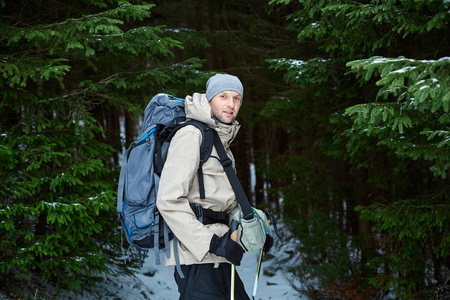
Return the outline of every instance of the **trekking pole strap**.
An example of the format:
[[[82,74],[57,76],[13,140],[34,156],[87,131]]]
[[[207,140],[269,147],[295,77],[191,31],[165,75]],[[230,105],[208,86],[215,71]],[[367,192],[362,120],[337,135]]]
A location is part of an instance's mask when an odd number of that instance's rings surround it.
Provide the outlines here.
[[[273,214],[270,210],[266,210],[265,212],[267,219],[271,221],[274,228],[274,231],[277,237],[279,238],[280,236],[279,237],[279,232],[277,226],[276,220]]]
[[[254,213],[252,208],[236,174],[232,166],[232,161],[227,155],[224,147],[217,132],[213,129],[214,141],[214,145],[219,156],[222,165],[229,180],[238,201],[244,214],[244,219],[248,220],[254,218]]]

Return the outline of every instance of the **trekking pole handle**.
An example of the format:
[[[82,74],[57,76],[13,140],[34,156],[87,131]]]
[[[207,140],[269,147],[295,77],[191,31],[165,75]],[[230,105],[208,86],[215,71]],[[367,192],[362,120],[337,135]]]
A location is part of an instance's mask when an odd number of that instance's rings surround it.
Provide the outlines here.
[[[230,235],[230,239],[236,242],[238,241],[238,223],[237,221],[233,219],[230,226],[230,230],[231,234]]]

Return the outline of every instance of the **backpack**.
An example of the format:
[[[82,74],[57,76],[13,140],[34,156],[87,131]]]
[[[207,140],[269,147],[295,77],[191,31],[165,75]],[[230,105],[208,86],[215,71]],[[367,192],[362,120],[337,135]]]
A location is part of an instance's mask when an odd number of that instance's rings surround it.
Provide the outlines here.
[[[118,216],[127,240],[130,245],[129,250],[133,248],[138,251],[141,267],[143,263],[142,254],[146,255],[150,249],[155,249],[155,264],[160,264],[159,252],[165,250],[166,256],[170,257],[169,241],[176,238],[171,231],[158,211],[156,204],[160,176],[163,169],[171,139],[179,128],[188,125],[195,125],[202,134],[202,142],[200,152],[200,163],[198,171],[200,190],[200,197],[204,198],[204,189],[202,165],[210,156],[213,145],[213,131],[204,123],[194,120],[187,120],[185,114],[185,103],[183,99],[160,93],[152,98],[145,109],[142,130],[138,139],[132,142],[128,149],[123,154],[118,186],[117,205]],[[175,258],[179,269],[177,248],[174,248]]]

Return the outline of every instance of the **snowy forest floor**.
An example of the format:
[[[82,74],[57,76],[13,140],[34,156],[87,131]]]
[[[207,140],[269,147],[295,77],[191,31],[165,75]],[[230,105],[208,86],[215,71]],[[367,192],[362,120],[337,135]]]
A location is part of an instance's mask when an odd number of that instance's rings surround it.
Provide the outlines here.
[[[84,289],[75,293],[62,291],[58,299],[92,300],[96,299],[109,300],[129,299],[138,300],[171,300],[178,299],[177,287],[173,277],[174,267],[155,266],[153,251],[150,251],[142,268],[134,269],[133,274],[127,275],[120,273],[118,266],[112,265],[111,269],[116,270],[115,274],[103,274],[99,276],[104,280],[93,284],[89,289]],[[285,300],[308,299],[294,289],[291,283],[296,281],[286,269],[298,264],[298,256],[294,255],[298,240],[291,238],[284,242],[278,239],[263,261],[255,299],[262,300],[272,300],[281,299]],[[244,255],[241,266],[236,268],[246,288],[248,294],[251,299],[252,295],[256,272],[258,253],[254,252]],[[20,299],[55,299],[51,296],[55,291],[54,287],[37,279],[28,286]],[[18,300],[0,292],[0,299],[11,300]]]

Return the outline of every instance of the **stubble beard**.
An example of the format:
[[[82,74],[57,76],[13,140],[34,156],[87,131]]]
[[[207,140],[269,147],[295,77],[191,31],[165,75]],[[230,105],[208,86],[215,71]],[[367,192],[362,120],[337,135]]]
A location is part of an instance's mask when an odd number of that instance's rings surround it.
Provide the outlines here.
[[[233,124],[234,120],[235,122],[236,116],[233,115],[230,122],[225,122],[227,121],[223,119],[225,118],[221,115],[217,116],[216,114],[213,114],[214,117],[221,122],[225,124],[231,124],[229,125]]]

